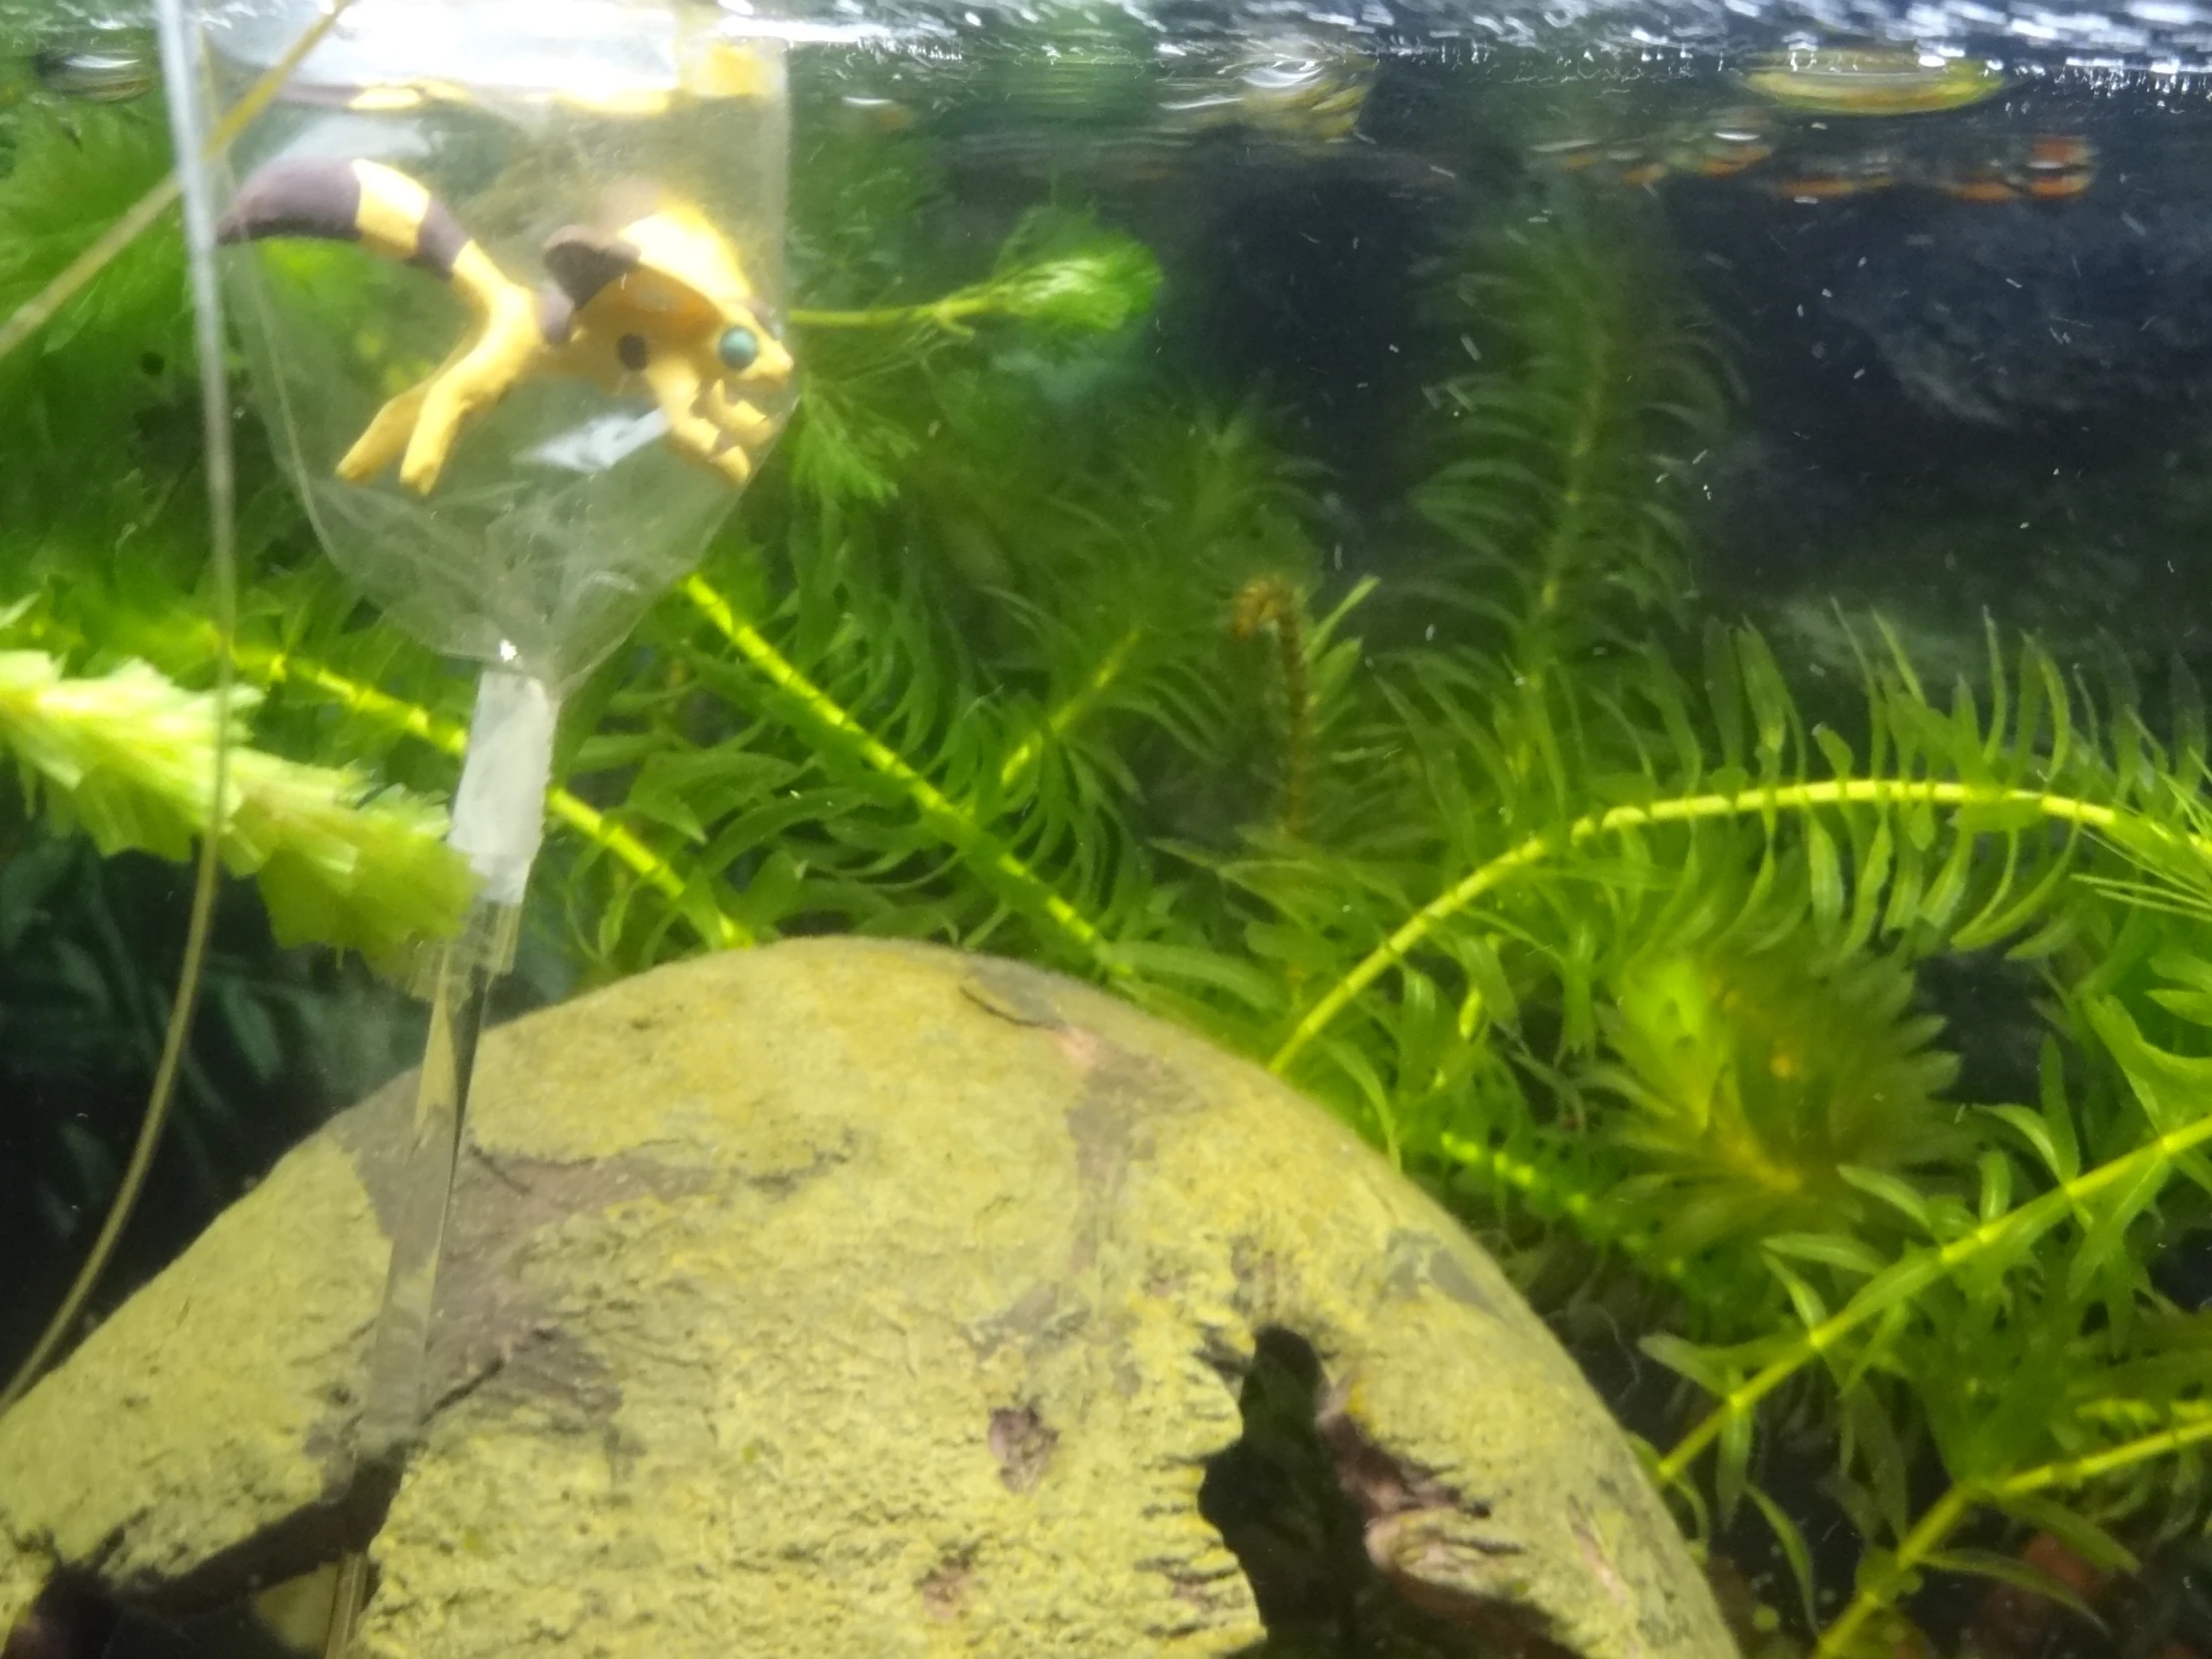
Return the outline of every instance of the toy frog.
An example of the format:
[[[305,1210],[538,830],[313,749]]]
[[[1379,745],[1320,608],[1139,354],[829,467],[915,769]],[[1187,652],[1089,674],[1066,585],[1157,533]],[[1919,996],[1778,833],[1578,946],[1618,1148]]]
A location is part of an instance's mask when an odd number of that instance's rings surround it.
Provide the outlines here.
[[[464,428],[525,379],[550,374],[579,375],[613,392],[644,385],[666,418],[673,446],[742,486],[778,425],[761,401],[788,386],[795,366],[777,338],[728,239],[690,206],[665,201],[624,220],[612,234],[572,225],[553,234],[541,251],[550,281],[534,290],[508,277],[425,186],[398,170],[365,160],[297,159],[270,163],[250,177],[217,227],[224,243],[289,238],[359,242],[377,254],[421,267],[450,284],[475,315],[475,330],[432,374],[387,401],[336,466],[339,477],[365,483],[397,461],[401,484],[421,495],[432,489]]]

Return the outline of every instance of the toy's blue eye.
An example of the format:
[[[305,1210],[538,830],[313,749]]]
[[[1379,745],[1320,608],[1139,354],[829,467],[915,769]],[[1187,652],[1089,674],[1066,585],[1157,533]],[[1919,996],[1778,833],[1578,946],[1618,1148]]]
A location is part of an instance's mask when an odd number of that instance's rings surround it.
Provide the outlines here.
[[[733,371],[742,371],[749,368],[757,361],[759,354],[759,341],[753,330],[742,326],[732,326],[722,334],[718,343],[718,355],[727,368]]]

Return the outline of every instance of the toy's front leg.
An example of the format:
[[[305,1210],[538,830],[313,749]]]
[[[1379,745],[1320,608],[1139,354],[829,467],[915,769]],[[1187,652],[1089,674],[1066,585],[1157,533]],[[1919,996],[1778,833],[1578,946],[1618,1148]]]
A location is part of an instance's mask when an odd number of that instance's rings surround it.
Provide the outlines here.
[[[743,485],[751,478],[753,460],[740,434],[718,423],[701,410],[703,382],[698,370],[681,354],[671,352],[650,358],[644,368],[645,377],[669,423],[672,441],[692,456],[719,471],[733,484]],[[770,429],[765,421],[761,423],[763,438]]]
[[[709,384],[705,393],[706,410],[714,423],[737,438],[749,451],[764,446],[774,437],[777,427],[772,419],[748,401],[730,396],[726,383],[718,380]]]

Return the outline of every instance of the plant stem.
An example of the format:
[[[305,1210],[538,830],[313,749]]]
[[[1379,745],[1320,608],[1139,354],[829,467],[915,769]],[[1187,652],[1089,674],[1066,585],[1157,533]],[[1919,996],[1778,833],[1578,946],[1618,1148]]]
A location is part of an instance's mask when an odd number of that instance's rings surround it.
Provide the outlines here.
[[[1960,1484],[1949,1489],[1940,1500],[1926,1511],[1900,1544],[1894,1555],[1876,1570],[1867,1574],[1848,1609],[1823,1631],[1813,1659],[1832,1659],[1850,1651],[1846,1645],[1867,1620],[1901,1599],[1921,1562],[1940,1548],[1949,1534],[1974,1506],[1974,1488]]]
[[[1093,706],[1118,677],[1142,636],[1142,629],[1132,626],[1106,654],[1084,682],[1048,716],[1043,732],[1030,735],[1014,748],[1001,768],[999,782],[1001,790],[1008,788],[1042,757],[1046,742],[1058,742]]]
[[[937,300],[850,310],[796,308],[789,315],[795,325],[820,328],[879,328],[928,323],[954,334],[966,333],[962,319],[994,310],[992,297],[980,294],[964,297],[956,294]]]
[[[1018,898],[1021,908],[1044,917],[1108,975],[1120,978],[1130,972],[1127,964],[1101,929],[966,810],[954,802],[813,682],[703,577],[694,573],[680,589],[753,670],[794,703],[806,718],[854,751],[867,767],[897,787],[931,825],[982,873]]]
[[[1786,1381],[1853,1332],[1925,1287],[1995,1247],[2034,1237],[2078,1210],[2100,1191],[2132,1180],[2156,1164],[2170,1164],[2212,1138],[2212,1111],[2200,1119],[2162,1134],[2129,1153],[2089,1171],[1939,1247],[1923,1248],[1903,1256],[1872,1279],[1838,1312],[1809,1330],[1786,1351],[1736,1387],[1657,1464],[1657,1478],[1671,1484],[1735,1419],[1752,1410]]]
[[[1521,1205],[1538,1218],[1562,1217],[1591,1245],[1618,1252],[1644,1273],[1710,1312],[1741,1317],[1740,1302],[1698,1275],[1693,1263],[1676,1254],[1661,1255],[1652,1237],[1631,1232],[1619,1226],[1603,1192],[1561,1181],[1550,1169],[1506,1151],[1445,1131],[1438,1138],[1439,1149],[1466,1174],[1517,1195]]]
[[[1602,316],[1591,315],[1595,306],[1582,306],[1586,325],[1576,333],[1589,341],[1589,353],[1581,377],[1583,390],[1573,432],[1564,457],[1565,478],[1556,515],[1537,568],[1540,574],[1534,615],[1526,618],[1522,630],[1524,649],[1527,635],[1547,625],[1566,594],[1569,577],[1582,535],[1583,507],[1592,485],[1599,434],[1607,412],[1609,334]],[[1539,676],[1552,653],[1540,649],[1521,664],[1524,673]]]
[[[1401,962],[1441,924],[1489,891],[1548,858],[1598,837],[1660,825],[1860,805],[1926,805],[1954,808],[2028,805],[2049,819],[2109,831],[2124,816],[2116,809],[2052,793],[1968,783],[1884,779],[1836,779],[1819,782],[1689,796],[1642,805],[1621,806],[1584,816],[1561,829],[1535,835],[1482,864],[1423,906],[1342,977],[1306,1014],[1268,1063],[1281,1074],[1332,1021],[1390,967]],[[2212,859],[2212,838],[2183,836],[2193,851]]]
[[[1279,576],[1263,576],[1250,583],[1238,594],[1231,623],[1234,637],[1246,640],[1264,629],[1275,633],[1285,700],[1285,776],[1280,822],[1285,834],[1295,839],[1303,836],[1307,827],[1312,774],[1313,718],[1308,646],[1302,598],[1290,582]]]
[[[289,684],[306,688],[383,726],[413,737],[458,760],[466,749],[466,729],[425,709],[348,678],[319,663],[288,653],[239,646],[234,653],[239,669],[263,685]],[[630,831],[562,787],[553,787],[547,794],[548,812],[630,869],[638,877],[675,902],[711,948],[741,948],[758,942],[750,928],[714,904],[704,929],[681,902],[690,887],[684,876],[668,861]]]
[[[1899,1599],[1911,1574],[1926,1560],[1935,1555],[1957,1525],[1975,1508],[1985,1504],[2001,1507],[2007,1500],[2054,1487],[2076,1487],[2124,1467],[2172,1454],[2212,1437],[2212,1413],[2102,1450],[2038,1465],[1992,1481],[1962,1483],[1953,1487],[1923,1516],[1901,1543],[1893,1559],[1861,1585],[1852,1603],[1824,1633],[1812,1659],[1842,1659],[1851,1639],[1869,1618]]]

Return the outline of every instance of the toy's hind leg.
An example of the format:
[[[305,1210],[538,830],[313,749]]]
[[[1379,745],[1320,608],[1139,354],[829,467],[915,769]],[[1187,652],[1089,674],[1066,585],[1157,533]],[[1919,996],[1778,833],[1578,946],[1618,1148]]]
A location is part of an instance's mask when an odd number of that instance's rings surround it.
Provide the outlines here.
[[[386,401],[336,467],[338,475],[349,482],[368,482],[396,462],[405,449],[418,420],[425,399],[432,387],[469,353],[470,342],[464,339],[428,374]]]
[[[534,296],[527,289],[507,281],[472,243],[455,263],[454,285],[480,314],[483,330],[474,343],[420,387],[413,426],[400,469],[402,483],[423,494],[433,486],[464,423],[496,404],[530,369],[544,347]],[[361,443],[375,434],[374,425]]]
[[[438,377],[435,373],[386,401],[366,428],[337,464],[337,475],[350,482],[361,483],[372,479],[395,461],[407,445],[425,398]]]
[[[250,177],[218,227],[218,240],[227,243],[285,237],[358,242],[387,258],[409,261],[448,282],[476,317],[477,333],[429,378],[386,402],[338,464],[339,476],[364,483],[400,458],[402,483],[420,494],[432,488],[468,418],[496,403],[516,381],[531,371],[545,344],[531,291],[509,280],[420,182],[372,161],[307,158],[274,162]]]

